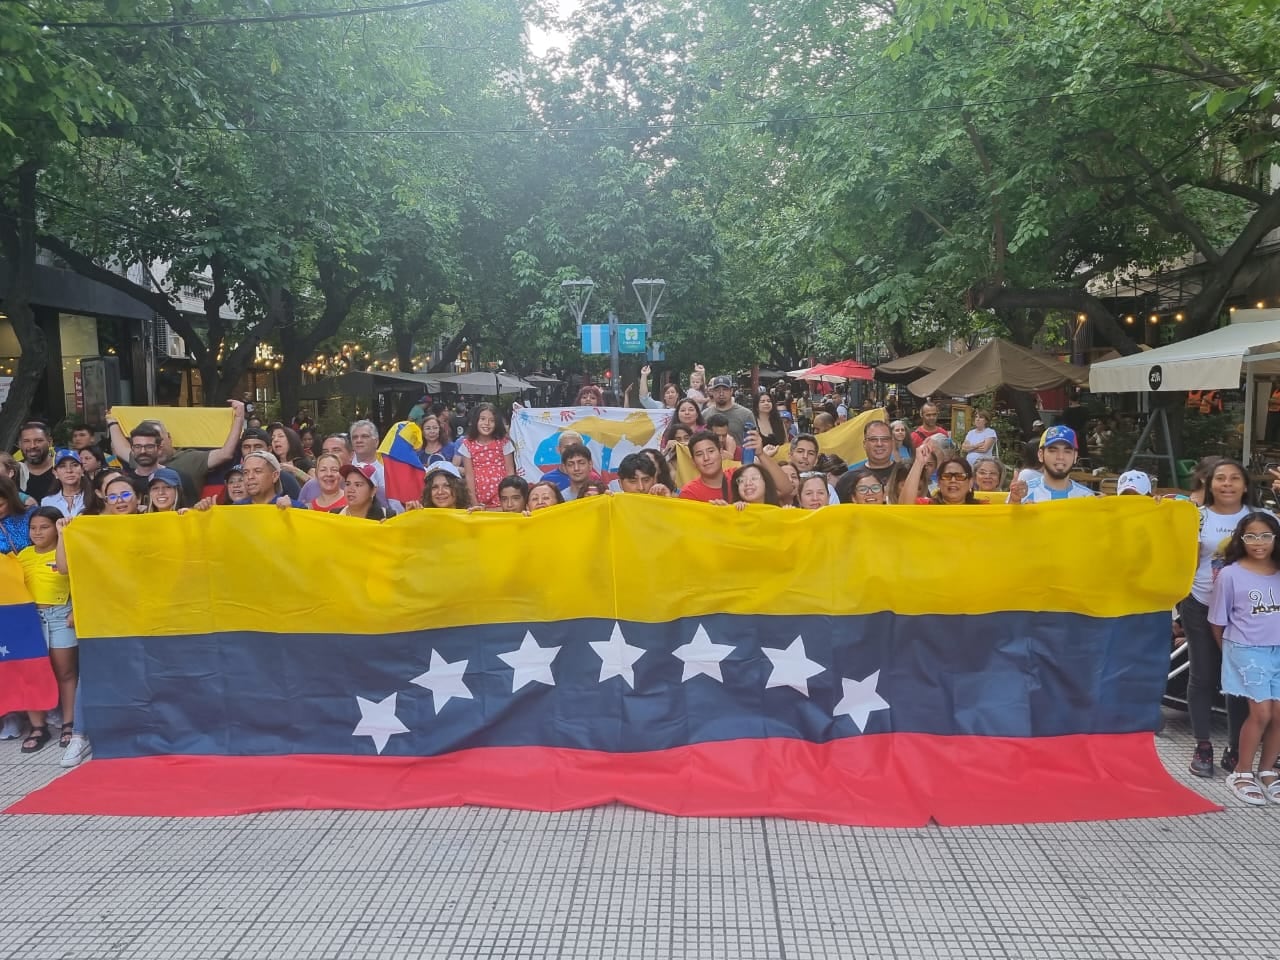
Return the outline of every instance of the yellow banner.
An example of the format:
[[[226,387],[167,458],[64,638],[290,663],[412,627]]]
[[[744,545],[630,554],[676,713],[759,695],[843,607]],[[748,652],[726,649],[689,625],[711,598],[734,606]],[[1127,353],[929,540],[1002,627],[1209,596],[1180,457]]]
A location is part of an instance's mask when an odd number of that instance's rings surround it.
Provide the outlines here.
[[[305,510],[227,505],[203,513],[78,517],[66,533],[78,632],[81,637],[229,632],[305,633],[318,630],[379,634],[490,622],[505,623],[595,617],[654,622],[719,613],[785,615],[803,613],[979,614],[1008,610],[1059,612],[1108,617],[1165,609],[1187,594],[1194,570],[1198,510],[1190,503],[1123,497],[1022,506],[833,506],[813,512],[757,506],[743,510],[635,494],[588,498],[522,515],[426,509],[380,524]]]
[[[838,455],[849,464],[861,461],[866,457],[863,440],[866,423],[874,421],[884,421],[886,417],[884,409],[879,408],[864,412],[827,432],[817,436],[819,452]],[[697,478],[698,474],[687,448],[677,448],[675,470],[677,483],[681,486]],[[773,459],[784,464],[789,458],[790,444],[779,448]],[[725,469],[735,468],[740,465],[737,461],[724,460]]]
[[[164,424],[176,448],[220,448],[225,443],[233,423],[233,411],[228,407],[167,407],[117,406],[112,408],[112,415],[118,419],[126,435],[140,422],[146,420],[157,420]]]
[[[866,456],[863,442],[865,426],[872,421],[886,421],[886,414],[883,408],[877,408],[859,414],[855,417],[817,436],[820,453],[838,454],[847,463],[851,464],[863,460]],[[779,449],[775,457],[779,462],[785,462],[789,457],[790,444]]]
[[[32,603],[33,600],[25,584],[24,575],[22,566],[13,554],[0,554],[0,606]]]

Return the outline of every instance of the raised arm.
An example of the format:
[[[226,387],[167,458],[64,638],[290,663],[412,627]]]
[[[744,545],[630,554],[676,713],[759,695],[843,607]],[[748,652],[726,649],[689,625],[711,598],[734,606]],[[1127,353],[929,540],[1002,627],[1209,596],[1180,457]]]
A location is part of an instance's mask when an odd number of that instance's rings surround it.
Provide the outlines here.
[[[240,439],[243,432],[245,419],[245,407],[242,401],[232,399],[227,402],[233,409],[233,421],[227,438],[222,447],[208,452],[207,464],[210,470],[214,469],[233,460],[239,451]]]
[[[917,450],[911,467],[900,489],[899,498],[899,503],[913,503],[920,498],[921,481],[925,471],[933,461],[933,445],[927,439]]]
[[[754,462],[760,466],[772,479],[776,488],[780,501],[786,501],[793,495],[794,491],[791,480],[772,456],[765,455],[763,442],[758,430],[749,430],[744,439],[743,448],[754,450],[756,454]]]
[[[112,453],[124,464],[128,464],[131,453],[131,449],[128,437],[124,433],[119,421],[113,415],[111,409],[106,409],[105,417]]]

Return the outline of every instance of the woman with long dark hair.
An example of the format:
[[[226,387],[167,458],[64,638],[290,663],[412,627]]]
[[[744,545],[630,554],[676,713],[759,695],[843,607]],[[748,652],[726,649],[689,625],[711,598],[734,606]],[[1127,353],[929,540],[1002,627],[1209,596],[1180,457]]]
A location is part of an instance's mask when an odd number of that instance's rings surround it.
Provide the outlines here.
[[[761,436],[765,456],[774,456],[779,448],[788,442],[788,432],[780,412],[771,396],[766,392],[758,392],[753,401],[753,412],[757,429]]]
[[[1193,736],[1197,743],[1189,768],[1193,775],[1209,778],[1214,775],[1214,752],[1211,740],[1212,704],[1219,693],[1222,656],[1208,623],[1208,604],[1216,571],[1222,567],[1224,549],[1241,521],[1252,512],[1248,473],[1239,462],[1220,458],[1208,471],[1203,494],[1197,543],[1197,566],[1190,595],[1179,603],[1178,608],[1187,643],[1188,665],[1187,701]],[[1229,773],[1234,771],[1238,758],[1239,731],[1249,708],[1238,697],[1227,696],[1228,742],[1221,755],[1221,766]]]
[[[281,466],[281,470],[292,474],[301,486],[311,478],[314,468],[314,462],[304,454],[300,437],[292,428],[277,423],[272,425],[269,434],[271,452],[275,455]]]
[[[56,509],[63,517],[72,518],[79,515],[92,505],[95,494],[92,481],[85,477],[83,467],[76,452],[68,449],[58,450],[55,456],[54,474],[59,488],[42,499],[41,506]]]
[[[740,512],[750,504],[779,506],[779,498],[776,484],[768,472],[760,464],[752,462],[741,466],[733,472],[731,483],[731,501]]]
[[[25,506],[20,498],[16,483],[4,473],[0,473],[0,554],[16,555],[22,550],[31,545],[29,534],[29,515],[37,508],[33,503],[29,508]]]

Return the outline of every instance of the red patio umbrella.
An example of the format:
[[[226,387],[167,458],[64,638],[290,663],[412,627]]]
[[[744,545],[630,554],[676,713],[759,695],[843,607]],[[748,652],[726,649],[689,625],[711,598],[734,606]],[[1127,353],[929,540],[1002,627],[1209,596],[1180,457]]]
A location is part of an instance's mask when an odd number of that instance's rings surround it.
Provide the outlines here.
[[[853,360],[842,360],[833,363],[818,365],[805,372],[803,379],[871,380],[875,379],[875,370],[871,367]]]

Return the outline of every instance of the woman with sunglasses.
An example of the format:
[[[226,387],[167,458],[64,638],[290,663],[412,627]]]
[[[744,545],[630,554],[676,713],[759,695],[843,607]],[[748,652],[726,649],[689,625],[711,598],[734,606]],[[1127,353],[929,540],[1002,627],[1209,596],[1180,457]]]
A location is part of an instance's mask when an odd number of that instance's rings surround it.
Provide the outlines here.
[[[955,505],[981,503],[973,494],[973,472],[967,458],[953,451],[943,454],[933,442],[932,437],[917,452],[917,456],[903,485],[900,502],[939,505]],[[937,493],[927,497],[928,487],[921,484],[926,472],[935,462],[938,480]]]
[[[129,515],[139,513],[141,502],[131,481],[121,474],[109,480],[104,486],[104,504],[103,515]]]

